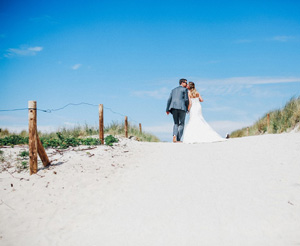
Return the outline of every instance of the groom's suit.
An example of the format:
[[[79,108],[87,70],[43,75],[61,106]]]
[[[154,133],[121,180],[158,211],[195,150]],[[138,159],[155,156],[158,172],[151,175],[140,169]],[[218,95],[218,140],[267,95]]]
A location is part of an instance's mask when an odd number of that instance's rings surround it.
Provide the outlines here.
[[[181,86],[179,86],[177,87],[171,91],[167,104],[166,112],[171,112],[173,116],[174,123],[173,132],[173,136],[176,136],[178,142],[181,138],[183,133],[186,113],[188,109],[189,104],[188,91],[185,87]]]

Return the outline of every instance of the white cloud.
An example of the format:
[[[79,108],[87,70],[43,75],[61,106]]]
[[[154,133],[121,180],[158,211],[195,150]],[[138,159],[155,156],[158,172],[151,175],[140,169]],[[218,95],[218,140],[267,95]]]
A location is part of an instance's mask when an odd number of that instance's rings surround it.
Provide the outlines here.
[[[254,86],[252,85],[269,84],[292,83],[300,83],[300,77],[272,77],[250,76],[248,77],[233,77],[216,79],[196,78],[194,77],[189,79],[195,82],[197,90],[199,91],[201,95],[205,95],[207,93],[217,95],[228,95],[232,94],[235,95],[245,90],[249,90]],[[149,97],[157,99],[167,99],[172,88],[173,88],[177,85],[173,85],[173,87],[168,88],[164,87],[152,90],[144,91],[135,91],[131,93],[134,95],[140,97]]]
[[[246,118],[244,117],[248,116],[248,112],[247,112],[244,110],[240,110],[234,107],[224,106],[220,105],[210,104],[206,109],[205,107],[205,112],[209,112],[214,113],[216,114],[222,112],[220,113],[225,113],[241,117]]]
[[[5,57],[22,56],[33,56],[37,54],[39,52],[43,50],[43,47],[39,46],[35,46],[37,47],[22,47],[18,49],[16,48],[12,48],[8,49],[5,55],[4,55]]]
[[[75,70],[79,69],[82,65],[83,64],[76,64],[72,66],[72,69]]]
[[[250,92],[253,93],[255,92],[253,88],[257,85],[270,84],[298,83],[300,83],[300,77],[268,77],[256,76],[250,77],[234,77],[215,79],[194,78],[192,79],[195,83],[197,89],[203,97],[207,96],[207,94],[214,95],[236,95],[240,93]]]
[[[30,47],[29,46],[28,51],[37,52],[44,50],[43,49],[43,47]]]
[[[140,97],[152,97],[158,99],[164,99],[169,96],[170,90],[165,87],[155,90],[143,91],[135,91],[131,93],[134,95]]]
[[[245,85],[265,84],[284,83],[293,83],[300,82],[300,77],[264,77],[256,76],[250,77],[251,76],[247,77],[235,77],[216,79],[205,79],[201,78],[197,79],[194,79],[195,83],[198,83],[207,85],[211,84],[228,85],[238,85],[236,84]]]
[[[274,36],[276,37],[271,38],[271,40],[276,41],[282,42],[286,42],[291,40],[295,38],[292,36]]]
[[[226,85],[226,84],[224,85],[219,85],[209,86],[201,88],[198,87],[197,89],[200,93],[201,95],[205,95],[206,93],[218,95],[223,95],[236,94],[242,91],[244,89],[249,87],[246,85],[234,85],[230,84]]]

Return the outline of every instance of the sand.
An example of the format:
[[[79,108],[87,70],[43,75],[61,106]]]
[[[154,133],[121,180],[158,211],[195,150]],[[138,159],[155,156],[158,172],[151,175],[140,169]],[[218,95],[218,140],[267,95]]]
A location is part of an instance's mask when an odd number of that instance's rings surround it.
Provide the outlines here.
[[[49,168],[43,169],[41,165],[38,174],[30,176],[25,170],[17,174],[15,167],[4,170],[0,173],[0,245],[110,245],[256,245],[300,245],[300,132],[276,135],[267,135],[234,139],[230,139],[225,142],[199,144],[143,143],[123,138],[115,147],[102,146],[89,150],[81,150],[89,147],[72,148],[60,153],[51,149],[47,151],[52,164]],[[27,147],[3,148],[5,158],[11,160],[12,166],[16,164],[16,155]]]

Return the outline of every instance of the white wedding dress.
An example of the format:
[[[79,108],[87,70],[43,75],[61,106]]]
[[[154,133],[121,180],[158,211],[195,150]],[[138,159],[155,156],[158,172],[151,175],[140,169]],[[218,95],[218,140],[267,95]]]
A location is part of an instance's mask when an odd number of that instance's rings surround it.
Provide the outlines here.
[[[191,98],[191,101],[192,105],[190,109],[190,117],[189,121],[185,127],[183,135],[183,143],[199,143],[212,142],[225,141],[225,139],[221,137],[218,133],[215,132],[205,120],[202,115],[202,108],[200,103],[199,98]]]

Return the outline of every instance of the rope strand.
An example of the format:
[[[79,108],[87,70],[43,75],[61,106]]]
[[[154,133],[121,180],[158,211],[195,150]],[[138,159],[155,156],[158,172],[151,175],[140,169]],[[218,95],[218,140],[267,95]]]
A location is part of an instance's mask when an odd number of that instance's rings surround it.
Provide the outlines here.
[[[69,106],[75,106],[86,105],[96,107],[100,106],[99,105],[83,102],[79,103],[69,103],[62,107],[54,109],[40,109],[36,108],[37,111],[45,112],[46,113],[50,113],[62,110]],[[18,109],[8,109],[0,110],[0,112],[7,112],[20,111],[27,110],[31,110],[34,108],[20,108]],[[124,117],[127,115],[125,115],[120,113],[113,110],[113,109],[106,107],[103,108],[107,110],[108,110],[114,114]],[[129,119],[131,119],[131,121],[137,123],[138,125],[138,122],[133,119],[132,118],[128,116]]]

